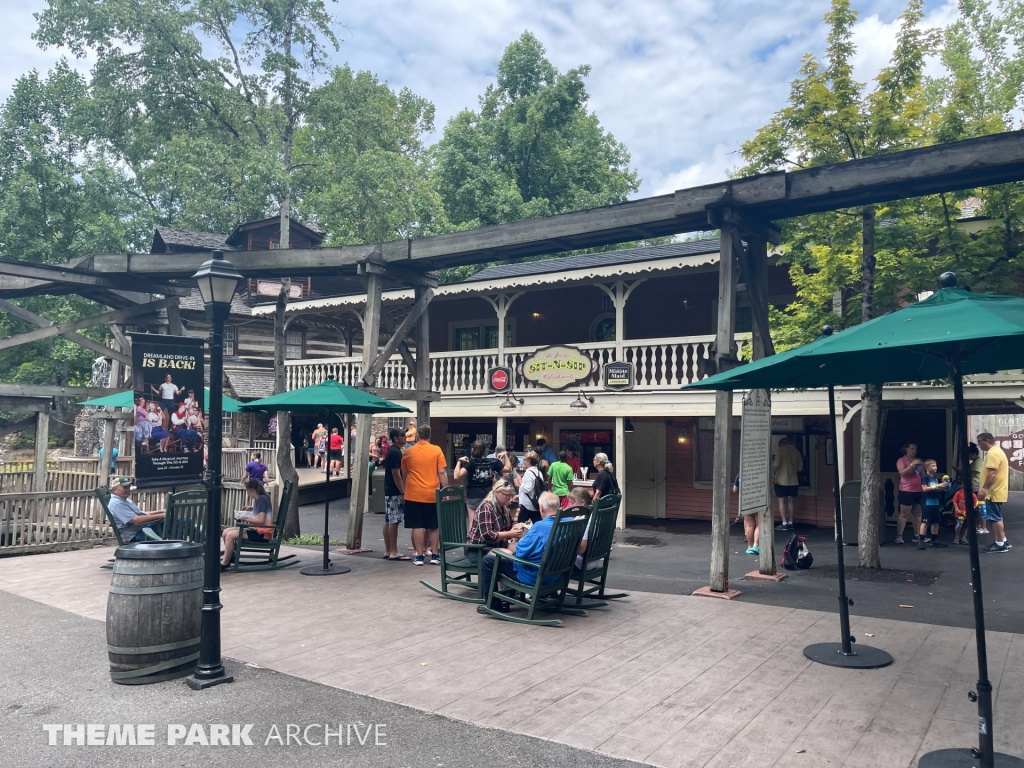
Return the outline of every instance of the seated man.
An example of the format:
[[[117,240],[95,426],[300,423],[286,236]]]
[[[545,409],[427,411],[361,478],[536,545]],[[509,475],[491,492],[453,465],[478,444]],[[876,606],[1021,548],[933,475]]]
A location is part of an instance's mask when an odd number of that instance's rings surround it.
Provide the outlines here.
[[[126,542],[141,541],[145,540],[144,528],[148,528],[158,535],[162,533],[162,522],[165,516],[165,510],[149,513],[143,513],[137,505],[131,500],[132,478],[125,476],[114,477],[111,489],[111,496],[108,506],[111,515],[116,521],[122,540]]]
[[[550,492],[545,492],[540,495],[539,501],[541,520],[533,525],[518,543],[515,552],[516,557],[536,563],[536,566],[529,566],[503,559],[500,565],[501,573],[514,578],[524,584],[530,585],[535,584],[539,566],[542,560],[545,548],[555,517],[560,510],[560,502],[558,496]],[[481,570],[480,581],[483,591],[489,587],[495,565],[495,554],[488,554],[481,562]],[[504,613],[509,611],[509,604],[492,595],[491,608]],[[478,606],[477,612],[486,613],[485,606]]]

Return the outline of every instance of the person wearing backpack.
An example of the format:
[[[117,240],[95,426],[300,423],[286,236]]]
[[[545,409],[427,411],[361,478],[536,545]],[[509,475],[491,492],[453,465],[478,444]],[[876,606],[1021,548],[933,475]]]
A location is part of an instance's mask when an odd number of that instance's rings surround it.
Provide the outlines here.
[[[535,452],[529,451],[524,458],[526,468],[519,489],[519,501],[520,509],[517,522],[538,522],[541,518],[539,502],[540,494],[546,490],[545,481],[538,466],[540,462],[540,456]]]

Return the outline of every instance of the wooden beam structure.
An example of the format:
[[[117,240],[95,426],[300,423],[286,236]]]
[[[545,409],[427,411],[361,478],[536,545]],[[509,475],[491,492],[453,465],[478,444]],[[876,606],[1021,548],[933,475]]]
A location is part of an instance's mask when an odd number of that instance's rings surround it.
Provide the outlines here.
[[[605,207],[391,243],[289,251],[287,260],[277,251],[231,252],[231,261],[243,275],[269,277],[300,273],[310,275],[355,274],[358,263],[371,260],[424,271],[448,267],[621,243],[637,239],[641,231],[647,238],[708,229],[707,209],[726,205],[739,210],[751,220],[769,221],[852,206],[1024,180],[1024,131],[1014,131],[819,167],[739,178]],[[102,274],[125,274],[152,277],[189,277],[200,266],[205,254],[181,254],[170,260],[162,255],[95,255],[81,262],[80,269]]]
[[[122,391],[113,388],[91,387],[76,387],[56,385],[36,385],[12,383],[0,383],[0,397],[15,397],[48,398],[60,397],[81,400],[103,397],[109,395],[118,394]]]
[[[113,359],[118,360],[126,365],[131,365],[130,357],[99,342],[82,335],[74,331],[67,331],[60,336]],[[49,320],[6,300],[0,299],[0,310],[43,328],[55,325],[54,321]]]
[[[169,297],[164,299],[144,304],[136,305],[127,309],[113,310],[90,317],[65,323],[55,324],[26,333],[0,340],[0,350],[56,336],[62,336],[68,333],[106,323],[112,323],[143,315],[150,314],[169,306],[178,304],[178,297]]]
[[[46,265],[17,261],[0,259],[0,274],[7,276],[48,283],[67,285],[78,287],[92,287],[116,290],[122,289],[139,290],[138,280],[134,280],[130,283],[118,275],[102,275],[74,268],[70,265]],[[147,291],[167,295],[188,296],[192,290],[188,287],[154,283],[146,286]]]
[[[369,366],[365,368],[362,377],[362,381],[365,386],[372,386],[377,376],[383,369],[407,334],[425,313],[430,301],[434,294],[432,288],[418,288],[416,300],[411,310],[391,335],[388,342]],[[417,381],[417,387],[423,389],[419,381]]]
[[[415,359],[408,345],[407,341],[403,338],[399,342],[397,346],[398,351],[409,371],[416,371],[416,366]],[[381,317],[384,329],[393,336],[398,325],[391,312],[387,307],[382,305],[382,310]],[[349,337],[346,333],[345,335],[346,343],[350,345]],[[350,347],[347,354],[351,355]]]

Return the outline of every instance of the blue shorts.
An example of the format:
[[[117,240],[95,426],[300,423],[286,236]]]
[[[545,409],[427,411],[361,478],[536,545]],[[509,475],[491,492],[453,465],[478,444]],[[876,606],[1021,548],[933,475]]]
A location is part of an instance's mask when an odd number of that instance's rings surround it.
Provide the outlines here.
[[[984,519],[994,522],[1003,522],[1003,518],[1001,510],[1003,502],[995,502],[987,500],[985,502],[985,508]]]
[[[933,525],[940,525],[942,516],[941,511],[941,506],[936,504],[922,506],[922,523]]]

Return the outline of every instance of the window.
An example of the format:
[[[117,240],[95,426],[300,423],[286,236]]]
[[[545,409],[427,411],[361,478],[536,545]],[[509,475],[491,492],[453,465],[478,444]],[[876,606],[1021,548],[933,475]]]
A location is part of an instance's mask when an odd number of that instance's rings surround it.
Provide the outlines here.
[[[298,360],[303,358],[304,352],[304,329],[288,330],[286,333],[286,349],[285,358],[289,360]]]
[[[736,308],[735,321],[735,333],[752,333],[752,315],[750,306],[739,306]]]
[[[695,461],[694,480],[698,483],[713,483],[714,451],[714,429],[698,429],[695,450]],[[730,474],[730,484],[739,472],[740,458],[740,430],[734,429],[732,439],[732,450]]]
[[[224,329],[224,333],[223,354],[226,356],[235,356],[236,327],[230,326],[226,326]]]
[[[454,323],[450,324],[450,350],[455,351],[462,351],[482,349],[496,349],[498,345],[498,325],[496,320],[478,320]],[[505,346],[515,346],[515,318],[507,318],[505,332]]]
[[[591,325],[590,336],[590,342],[612,342],[616,341],[616,321],[614,312],[599,315]]]
[[[234,413],[223,413],[222,418],[222,436],[230,436],[234,434],[233,427],[233,421]]]
[[[407,426],[407,417],[388,417],[388,429],[395,429],[406,430]]]

